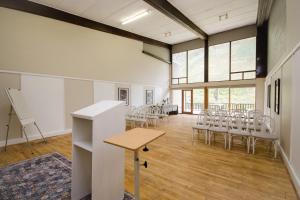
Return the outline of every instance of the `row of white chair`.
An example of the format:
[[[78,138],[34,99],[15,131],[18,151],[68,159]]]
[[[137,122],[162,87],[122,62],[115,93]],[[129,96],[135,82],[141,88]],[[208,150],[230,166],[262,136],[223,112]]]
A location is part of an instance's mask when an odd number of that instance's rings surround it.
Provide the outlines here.
[[[228,142],[228,148],[231,149],[232,143],[234,137],[239,137],[246,140],[247,152],[250,153],[250,149],[252,145],[252,153],[255,154],[255,148],[257,140],[267,140],[272,142],[274,149],[274,157],[277,158],[277,143],[279,138],[276,134],[275,129],[275,125],[273,119],[268,116],[264,115],[259,111],[250,111],[246,114],[237,112],[231,113],[221,111],[221,112],[202,111],[198,116],[197,122],[195,126],[193,126],[193,140],[196,129],[198,133],[203,133],[204,130],[206,144],[211,144],[211,140],[214,139],[216,134],[223,134],[224,138],[224,148],[227,149],[227,140]]]
[[[138,126],[142,127],[146,126],[147,127],[151,124],[156,127],[158,126],[158,123],[160,119],[164,119],[169,115],[163,112],[165,111],[159,106],[153,106],[155,105],[151,106],[148,106],[132,107],[129,109],[126,115],[126,122],[128,122],[132,128]]]

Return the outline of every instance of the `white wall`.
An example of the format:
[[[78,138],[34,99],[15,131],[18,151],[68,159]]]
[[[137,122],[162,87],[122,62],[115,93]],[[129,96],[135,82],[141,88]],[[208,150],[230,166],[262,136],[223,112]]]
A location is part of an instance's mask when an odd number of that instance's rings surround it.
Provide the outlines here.
[[[299,93],[300,77],[300,72],[299,68],[300,62],[300,35],[299,20],[300,0],[275,0],[271,12],[269,23],[269,38],[268,55],[269,59],[268,66],[269,68],[265,86],[267,86],[270,82],[272,86],[271,103],[271,109],[265,107],[265,111],[275,118],[277,126],[280,126],[279,132],[280,136],[280,147],[283,157],[299,196],[300,196],[300,157],[298,154],[300,151],[300,127],[299,129],[300,113],[299,105],[300,99]],[[277,78],[281,78],[280,114],[278,115],[274,113],[274,83]]]
[[[291,141],[290,158],[291,164],[293,167],[297,176],[298,186],[298,193],[300,193],[300,155],[299,157],[300,149],[300,128],[299,124],[300,120],[300,108],[299,104],[300,100],[300,95],[299,91],[300,81],[300,50],[298,50],[298,51],[292,59],[293,71],[292,86],[293,84],[292,91],[293,95],[292,102],[292,113],[291,120],[292,118],[291,127],[291,138],[290,143]]]
[[[144,90],[143,85],[142,85],[135,84],[131,85],[131,105],[137,107],[143,105],[144,105]]]
[[[23,12],[0,7],[0,69],[5,70],[11,70],[24,72],[45,74],[83,78],[97,80],[134,83],[153,85],[168,86],[169,74],[169,64],[151,57],[143,53],[143,42],[130,39],[60,21]]]
[[[94,101],[95,103],[102,100],[114,100],[116,95],[115,92],[115,87],[116,87],[114,83],[103,82],[99,81],[94,81]]]
[[[64,91],[64,79],[60,78],[55,78],[45,77],[26,75],[21,75],[21,89],[24,95],[25,100],[29,110],[30,110],[40,126],[43,132],[51,133],[52,132],[59,132],[65,130]],[[34,129],[29,129],[28,131],[30,135],[36,135],[39,133]]]

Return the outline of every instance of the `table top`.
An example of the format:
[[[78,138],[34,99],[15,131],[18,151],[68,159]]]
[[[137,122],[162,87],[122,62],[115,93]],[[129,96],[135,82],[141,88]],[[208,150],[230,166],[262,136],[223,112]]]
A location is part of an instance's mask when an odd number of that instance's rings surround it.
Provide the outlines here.
[[[167,132],[160,130],[159,130],[140,128],[135,128],[120,134],[112,137],[105,140],[103,141],[106,143],[120,147],[130,150],[135,151],[153,141],[162,136]]]

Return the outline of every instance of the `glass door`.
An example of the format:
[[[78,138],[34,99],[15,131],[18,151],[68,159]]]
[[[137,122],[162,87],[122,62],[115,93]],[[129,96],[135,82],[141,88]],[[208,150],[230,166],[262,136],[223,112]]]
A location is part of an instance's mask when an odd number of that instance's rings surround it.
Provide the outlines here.
[[[182,113],[191,114],[192,114],[193,106],[193,91],[191,90],[182,90]]]

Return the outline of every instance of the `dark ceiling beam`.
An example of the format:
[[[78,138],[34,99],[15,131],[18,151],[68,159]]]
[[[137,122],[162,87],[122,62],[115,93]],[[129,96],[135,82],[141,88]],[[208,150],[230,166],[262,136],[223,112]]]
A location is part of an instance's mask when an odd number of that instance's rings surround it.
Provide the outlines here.
[[[166,43],[149,38],[133,33],[104,24],[94,21],[81,17],[65,12],[49,7],[29,1],[25,0],[0,0],[0,7],[3,7],[16,10],[22,11],[33,14],[57,20],[62,21],[73,24],[92,29],[124,37],[144,42],[145,43],[166,48],[171,49],[171,45]]]
[[[259,0],[258,6],[257,19],[257,26],[262,26],[266,20],[267,21],[269,18],[269,16],[271,11],[272,5],[274,0]]]
[[[197,35],[202,39],[204,40],[208,37],[206,33],[200,28],[196,25],[188,18],[175,7],[170,3],[166,0],[143,0],[147,3],[170,18],[175,21],[182,25],[188,29],[193,32]]]

